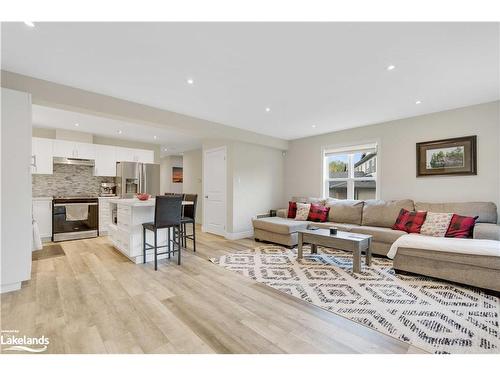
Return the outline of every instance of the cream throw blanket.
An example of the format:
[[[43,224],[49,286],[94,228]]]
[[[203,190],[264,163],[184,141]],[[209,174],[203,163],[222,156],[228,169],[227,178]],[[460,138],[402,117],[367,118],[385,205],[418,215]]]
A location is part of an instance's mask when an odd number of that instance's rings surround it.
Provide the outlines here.
[[[445,237],[434,237],[417,234],[408,234],[400,237],[393,243],[387,255],[391,259],[395,258],[398,248],[402,247],[409,248],[413,248],[425,250],[439,251],[464,254],[478,255],[495,256],[500,257],[500,241],[480,239],[447,238]]]

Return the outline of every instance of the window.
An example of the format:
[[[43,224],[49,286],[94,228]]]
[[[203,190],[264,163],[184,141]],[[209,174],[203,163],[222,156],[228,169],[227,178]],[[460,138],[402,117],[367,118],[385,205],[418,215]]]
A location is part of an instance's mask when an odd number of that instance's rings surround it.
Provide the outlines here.
[[[377,172],[377,145],[373,144],[341,149],[325,150],[324,157],[324,196],[339,199],[356,199],[363,200],[376,198]]]

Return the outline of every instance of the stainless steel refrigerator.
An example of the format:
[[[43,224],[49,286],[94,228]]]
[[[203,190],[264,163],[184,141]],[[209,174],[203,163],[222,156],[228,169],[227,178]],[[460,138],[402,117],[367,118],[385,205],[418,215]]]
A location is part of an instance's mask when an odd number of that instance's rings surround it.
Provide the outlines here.
[[[153,196],[153,197],[160,194],[160,165],[158,164],[131,162],[125,162],[117,162],[116,167],[116,187],[117,195],[122,198],[131,198],[135,197],[136,193],[147,193]]]

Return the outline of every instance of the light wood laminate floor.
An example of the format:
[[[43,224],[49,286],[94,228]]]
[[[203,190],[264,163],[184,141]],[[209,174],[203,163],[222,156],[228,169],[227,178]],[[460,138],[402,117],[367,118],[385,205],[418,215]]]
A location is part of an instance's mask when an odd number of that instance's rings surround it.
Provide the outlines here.
[[[211,263],[207,259],[240,249],[258,246],[252,239],[232,241],[198,231],[197,253],[185,249],[181,266],[176,265],[176,259],[159,262],[159,270],[155,272],[151,264],[135,265],[114,249],[106,237],[61,243],[66,256],[33,261],[32,279],[24,283],[22,290],[1,295],[1,329],[19,329],[19,335],[36,336],[46,335],[50,340],[47,353],[421,353],[421,350],[332,313],[326,311]]]

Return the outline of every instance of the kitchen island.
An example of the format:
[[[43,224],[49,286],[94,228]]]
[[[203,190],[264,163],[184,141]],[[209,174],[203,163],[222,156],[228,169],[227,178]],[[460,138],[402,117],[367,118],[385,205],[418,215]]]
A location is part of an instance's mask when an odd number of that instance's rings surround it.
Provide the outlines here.
[[[154,222],[155,203],[155,199],[150,199],[144,202],[134,198],[132,199],[109,199],[109,206],[111,221],[109,225],[108,234],[111,241],[118,250],[135,263],[143,263],[143,234],[142,223]],[[157,233],[157,242],[158,246],[165,246],[167,243],[167,229],[160,229]],[[154,234],[150,231],[146,231],[146,242],[150,244],[154,244]],[[152,250],[148,250],[146,260],[151,262],[154,258]],[[158,256],[158,259],[163,259],[168,255],[164,254]],[[183,202],[183,206],[192,202]],[[157,252],[165,252],[164,248]]]

